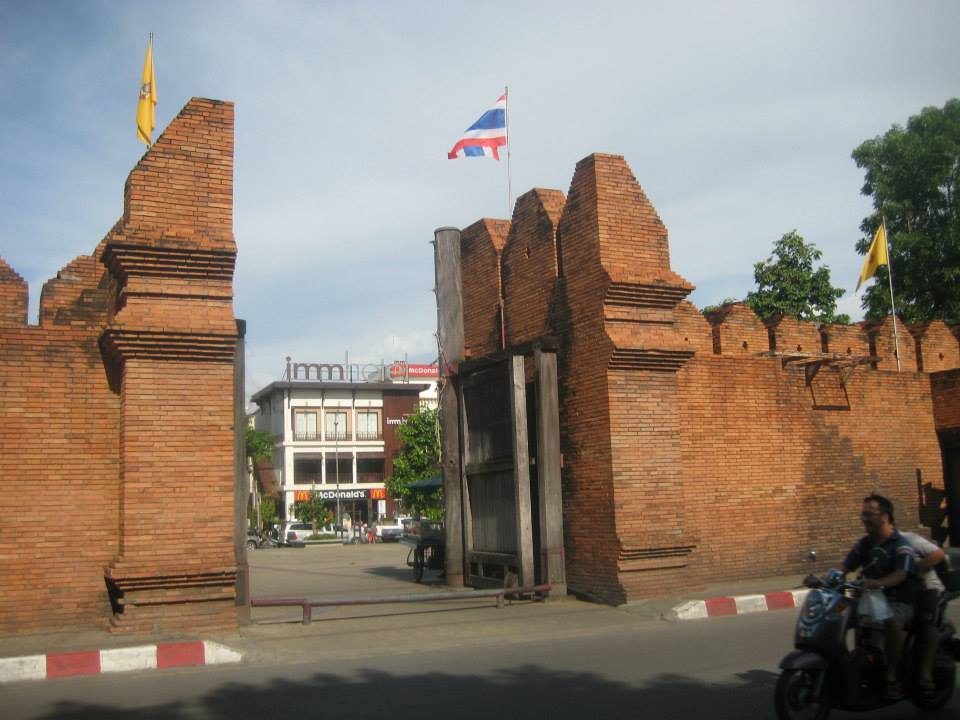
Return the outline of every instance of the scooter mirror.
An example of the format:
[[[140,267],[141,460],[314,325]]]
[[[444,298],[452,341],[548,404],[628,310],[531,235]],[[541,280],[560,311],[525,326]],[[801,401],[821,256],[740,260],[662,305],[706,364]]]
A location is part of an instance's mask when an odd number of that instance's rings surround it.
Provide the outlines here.
[[[810,562],[816,562],[817,558],[817,554],[815,550],[810,550],[807,556],[807,560]]]

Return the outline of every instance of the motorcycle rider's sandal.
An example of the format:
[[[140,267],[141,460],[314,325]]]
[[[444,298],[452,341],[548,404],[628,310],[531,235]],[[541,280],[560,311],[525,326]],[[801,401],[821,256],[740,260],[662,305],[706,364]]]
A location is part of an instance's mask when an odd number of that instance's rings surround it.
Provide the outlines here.
[[[884,695],[884,699],[889,702],[894,702],[904,699],[904,693],[898,681],[887,681]]]
[[[935,684],[931,681],[927,681],[921,680],[918,684],[918,689],[921,697],[927,700],[931,699],[935,696],[937,692]]]

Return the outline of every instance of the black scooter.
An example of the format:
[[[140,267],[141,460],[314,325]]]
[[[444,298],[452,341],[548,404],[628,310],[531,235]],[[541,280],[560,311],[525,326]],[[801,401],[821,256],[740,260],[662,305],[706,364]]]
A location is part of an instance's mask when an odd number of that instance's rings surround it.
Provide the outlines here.
[[[824,720],[833,708],[849,711],[868,711],[892,704],[885,697],[885,667],[882,646],[882,629],[861,623],[857,611],[863,583],[845,582],[840,572],[832,572],[823,578],[808,576],[803,582],[810,590],[803,604],[796,626],[794,642],[796,650],[784,657],[779,666],[782,670],[776,685],[775,704],[778,720],[796,720],[801,717]],[[922,710],[936,710],[944,706],[953,694],[956,676],[955,662],[960,662],[960,638],[956,637],[952,622],[944,617],[945,604],[960,595],[956,592],[944,593],[939,615],[940,639],[933,672],[935,691],[931,696],[921,693],[918,683],[919,649],[914,632],[908,632],[898,674],[907,698]],[[853,649],[848,648],[848,632],[854,632]]]

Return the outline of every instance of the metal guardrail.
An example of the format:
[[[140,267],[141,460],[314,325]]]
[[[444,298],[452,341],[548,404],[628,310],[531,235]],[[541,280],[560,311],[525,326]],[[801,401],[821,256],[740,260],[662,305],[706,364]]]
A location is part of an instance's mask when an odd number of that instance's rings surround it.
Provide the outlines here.
[[[496,599],[496,608],[504,608],[506,595],[540,594],[548,595],[552,587],[548,583],[533,586],[422,594],[412,594],[392,596],[344,598],[336,599],[281,599],[273,600],[251,599],[250,603],[251,607],[301,607],[303,615],[302,624],[307,625],[312,622],[312,608],[320,607],[352,606],[422,602],[471,599],[492,597]]]

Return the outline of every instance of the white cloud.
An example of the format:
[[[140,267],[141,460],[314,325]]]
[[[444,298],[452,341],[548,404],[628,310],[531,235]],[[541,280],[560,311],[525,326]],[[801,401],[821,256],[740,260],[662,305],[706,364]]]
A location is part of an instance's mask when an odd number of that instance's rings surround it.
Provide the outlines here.
[[[820,248],[837,284],[852,291],[862,258],[852,249],[870,202],[859,195],[862,175],[850,158],[852,148],[928,105],[942,105],[956,90],[960,5],[952,2],[716,2],[489,2],[479,22],[475,5],[433,2],[174,2],[159,5],[143,2],[33,3],[0,6],[0,254],[29,280],[36,298],[40,284],[76,255],[89,253],[121,213],[123,182],[144,149],[133,138],[133,110],[147,32],[155,31],[161,129],[192,95],[236,101],[235,232],[239,248],[235,308],[248,322],[248,383],[261,385],[279,377],[287,354],[322,360],[344,354],[378,360],[399,351],[429,359],[433,352],[432,229],[508,215],[505,163],[444,158],[457,136],[510,84],[513,196],[536,186],[567,190],[577,161],[594,150],[624,154],[670,231],[672,266],[699,287],[692,299],[702,306],[752,289],[752,264],[768,256],[774,239],[794,228]],[[857,318],[861,311],[849,293],[840,305]]]

